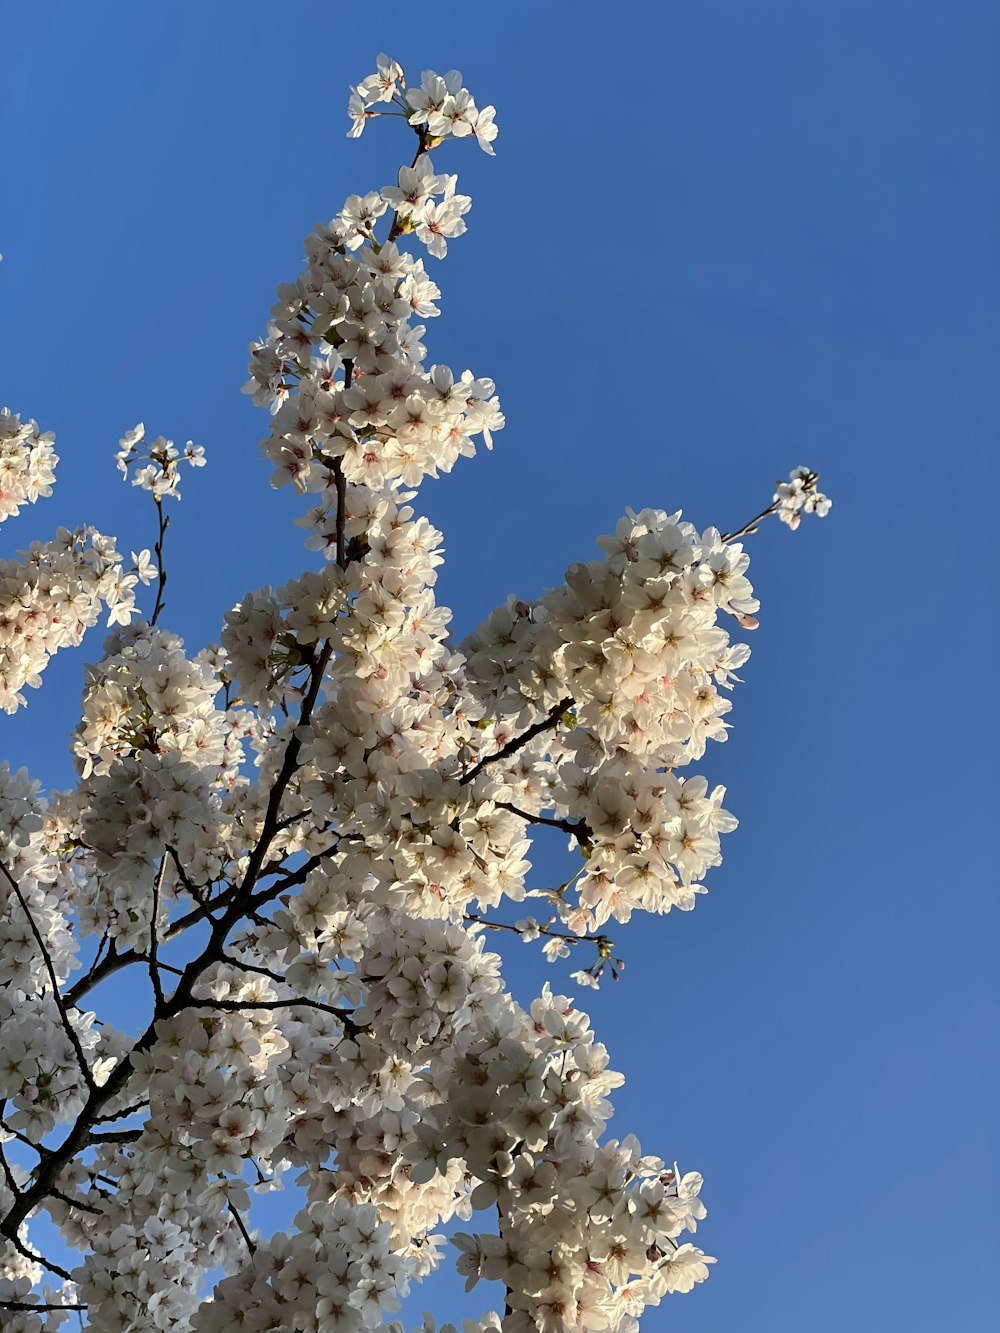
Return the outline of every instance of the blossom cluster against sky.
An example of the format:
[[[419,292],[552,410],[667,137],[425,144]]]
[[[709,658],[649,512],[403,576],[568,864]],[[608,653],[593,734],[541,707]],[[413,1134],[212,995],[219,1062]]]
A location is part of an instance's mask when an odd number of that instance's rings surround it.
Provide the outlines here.
[[[88,520],[136,550],[152,543],[150,506],[117,480],[116,441],[133,423],[209,449],[173,520],[167,624],[201,647],[245,590],[292,577],[305,563],[290,496],[268,493],[259,416],[240,395],[249,340],[262,334],[274,287],[295,269],[303,235],[352,193],[385,183],[408,148],[402,126],[375,124],[358,144],[345,138],[345,88],[382,48],[414,68],[456,65],[502,124],[495,161],[469,151],[446,161],[475,202],[441,272],[448,317],[430,328],[434,359],[495,378],[509,423],[495,448],[421,496],[449,551],[439,590],[464,633],[509,592],[535,595],[610,530],[626,505],[657,504],[732,530],[769,501],[775,479],[800,462],[821,471],[834,512],[792,537],[776,523],[750,541],[761,626],[734,702],[732,739],[703,765],[742,822],[696,911],[615,936],[628,965],[620,982],[584,999],[626,1082],[615,1122],[704,1171],[709,1216],[697,1238],[721,1260],[697,1294],[649,1314],[647,1330],[838,1333],[844,1328],[984,1333],[996,1323],[996,1082],[984,1057],[997,1033],[995,873],[980,833],[992,796],[989,683],[979,683],[996,638],[987,614],[998,403],[990,383],[1000,336],[994,240],[997,96],[990,86],[1000,18],[989,3],[804,6],[795,3],[603,6],[511,3],[499,16],[444,2],[432,14],[395,4],[348,22],[337,5],[314,4],[297,17],[228,1],[207,7],[8,10],[0,22],[14,87],[4,161],[14,197],[0,237],[0,345],[8,403],[58,433],[55,496],[7,526],[4,549]],[[4,754],[54,784],[69,778],[68,733],[96,636],[55,660],[29,713],[5,720]],[[516,983],[524,993],[559,974],[523,947]]]

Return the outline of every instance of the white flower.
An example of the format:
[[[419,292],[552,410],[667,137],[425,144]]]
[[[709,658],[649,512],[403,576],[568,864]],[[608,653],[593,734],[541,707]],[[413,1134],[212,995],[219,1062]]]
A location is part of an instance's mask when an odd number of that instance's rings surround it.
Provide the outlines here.
[[[495,155],[492,145],[497,136],[498,128],[494,122],[495,109],[492,105],[478,110],[472,122],[474,132],[481,149],[491,156]]]
[[[361,135],[365,127],[366,121],[370,114],[367,109],[367,104],[359,89],[352,89],[348,107],[348,113],[352,123],[351,127],[347,133],[347,137],[356,138]]]
[[[380,101],[391,102],[398,90],[397,85],[403,77],[402,67],[383,53],[379,53],[376,63],[377,67],[376,72],[364,79],[356,90],[366,103],[370,104]]]
[[[138,555],[132,550],[131,555],[134,571],[139,581],[144,584],[148,584],[158,575],[158,570],[152,563],[151,554],[148,549],[144,549]]]
[[[703,1281],[709,1276],[707,1265],[717,1262],[715,1257],[707,1255],[692,1244],[686,1242],[670,1254],[667,1261],[660,1270],[669,1291],[676,1292],[689,1292],[694,1285]]]

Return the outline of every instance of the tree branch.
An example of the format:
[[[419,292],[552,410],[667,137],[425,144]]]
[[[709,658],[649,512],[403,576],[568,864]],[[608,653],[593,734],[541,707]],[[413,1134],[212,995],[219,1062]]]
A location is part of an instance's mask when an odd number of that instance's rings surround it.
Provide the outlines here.
[[[582,845],[591,844],[593,837],[592,831],[584,818],[574,822],[567,819],[553,818],[527,812],[509,803],[501,801],[494,801],[495,806],[506,810],[533,824],[549,826],[559,829],[574,837]]]
[[[366,1031],[353,1020],[351,1009],[334,1006],[309,998],[292,998],[263,1001],[212,999],[201,1001],[193,1000],[185,1007],[238,1012],[245,1010],[268,1010],[298,1008],[311,1008],[334,1015],[343,1023],[345,1029],[352,1037]]]
[[[164,566],[163,554],[165,534],[170,522],[169,516],[164,514],[161,496],[154,494],[153,498],[156,505],[158,520],[158,535],[154,546],[154,550],[157,558],[157,593],[153,610],[150,621],[151,627],[155,627],[160,614],[164,606],[164,594],[167,581],[167,576]]]
[[[256,1253],[257,1246],[253,1241],[239,1212],[231,1200],[227,1200],[227,1207],[242,1235],[251,1256]]]
[[[157,921],[161,889],[167,863],[167,857],[165,852],[153,881],[150,929],[150,939],[148,959],[149,973],[154,995],[155,1006],[157,1010],[162,1007],[164,998],[157,962]]]
[[[65,1139],[38,1165],[32,1185],[18,1196],[5,1218],[0,1221],[0,1234],[14,1240],[21,1222],[47,1196],[65,1165],[87,1146],[92,1128],[104,1104],[122,1092],[133,1072],[132,1057],[149,1049],[157,1041],[157,1023],[172,1017],[192,1005],[192,989],[206,968],[219,960],[228,932],[242,916],[276,830],[282,798],[296,768],[303,741],[294,732],[287,743],[283,760],[269,796],[261,833],[249,860],[242,882],[227,894],[229,905],[221,918],[215,921],[205,949],[187,965],[173,994],[158,1006],[149,1024],[130,1051],[116,1065],[101,1088],[91,1085],[90,1096]],[[307,725],[321,687],[323,675],[334,647],[328,640],[311,668],[311,678],[301,706],[299,724]],[[342,1017],[346,1030],[354,1021]],[[124,955],[115,961],[121,967]],[[234,1004],[234,1008],[254,1006]]]
[[[721,542],[728,543],[744,535],[752,535],[757,529],[757,525],[768,516],[779,508],[780,502],[776,500],[740,528],[733,532],[721,534]]]
[[[61,1277],[68,1282],[73,1280],[69,1272],[57,1264],[48,1260],[38,1252],[31,1249],[22,1242],[19,1236],[16,1234],[6,1237],[23,1256],[34,1262],[42,1264],[45,1268]]]
[[[0,1300],[0,1309],[18,1312],[36,1313],[41,1312],[64,1311],[82,1312],[88,1309],[88,1305],[71,1303],[62,1304],[48,1303],[30,1303],[19,1301],[8,1301]]]
[[[73,1047],[85,1085],[92,1093],[97,1089],[92,1073],[81,1046],[78,1035],[69,1020],[68,1013],[63,1001],[55,971],[47,947],[19,886],[7,868],[6,864],[0,861],[0,869],[13,890],[27,919],[29,926],[43,958],[52,990],[53,998],[66,1034]]]
[[[51,1196],[59,1200],[68,1206],[100,1216],[102,1216],[101,1210],[89,1203],[81,1200],[74,1199],[55,1187],[50,1190]]]
[[[526,744],[540,734],[558,724],[562,717],[574,704],[572,697],[567,697],[555,705],[544,718],[535,723],[519,736],[511,739],[500,750],[482,759],[467,773],[459,780],[461,785],[465,785],[474,780],[488,765],[505,759],[516,753]]]

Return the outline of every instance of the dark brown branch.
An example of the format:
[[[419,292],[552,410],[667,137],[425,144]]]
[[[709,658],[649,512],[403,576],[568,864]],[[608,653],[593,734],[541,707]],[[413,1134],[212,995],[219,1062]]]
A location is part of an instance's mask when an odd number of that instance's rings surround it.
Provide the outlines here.
[[[135,1128],[112,1131],[91,1131],[89,1135],[89,1143],[96,1145],[104,1143],[128,1143],[137,1141],[144,1131],[140,1126]]]
[[[333,466],[337,500],[337,509],[335,523],[336,553],[337,564],[341,569],[345,569],[347,564],[346,553],[346,505],[347,483],[343,470],[341,457],[336,457]]]
[[[170,522],[169,516],[164,514],[161,496],[154,495],[154,501],[156,505],[158,521],[158,535],[154,546],[154,550],[157,558],[157,574],[158,578],[156,599],[150,621],[151,627],[155,627],[160,614],[164,606],[164,594],[167,581],[167,576],[164,566],[163,555],[165,534]]]
[[[148,961],[149,973],[154,995],[156,1009],[162,1008],[164,998],[157,961],[157,919],[159,911],[160,894],[167,864],[167,857],[165,853],[153,881]]]
[[[538,735],[558,724],[562,717],[573,706],[574,700],[568,696],[555,705],[544,718],[535,723],[520,735],[511,739],[498,751],[481,759],[473,768],[460,779],[460,784],[465,785],[474,780],[488,765],[505,759],[516,753]]]
[[[778,509],[780,502],[776,500],[737,530],[731,533],[725,533],[721,535],[721,539],[725,544],[745,535],[752,535],[757,529],[757,525],[772,513]]]
[[[582,818],[575,822],[567,819],[553,818],[527,812],[509,803],[501,801],[494,801],[495,806],[506,810],[533,824],[543,825],[559,829],[574,837],[582,845],[588,845],[592,842],[593,834],[587,822]]]
[[[36,1312],[69,1311],[83,1312],[87,1310],[88,1306],[84,1304],[78,1304],[30,1303],[18,1301],[0,1301],[0,1309],[21,1312]]]
[[[21,1132],[9,1125],[6,1120],[0,1119],[0,1126],[5,1132],[10,1134],[27,1147],[33,1149],[41,1158],[49,1151],[44,1144],[34,1142]],[[0,1156],[2,1156],[2,1149],[0,1149]]]
[[[338,852],[340,845],[334,845],[311,857],[297,869],[251,897],[248,901],[247,908],[253,911],[270,901],[289,888],[304,883],[309,874],[320,866],[324,860]]]
[[[351,1010],[341,1007],[334,1006],[308,998],[293,998],[264,1001],[256,1001],[221,999],[213,999],[201,1001],[192,1001],[185,1007],[236,1012],[247,1010],[269,1010],[299,1008],[311,1008],[334,1015],[343,1023],[345,1029],[353,1037],[366,1030],[354,1022]]]
[[[54,1002],[58,1011],[63,1028],[74,1049],[82,1076],[87,1087],[92,1094],[97,1088],[77,1034],[69,1020],[68,1013],[62,997],[53,964],[46,945],[20,888],[4,863],[0,860],[0,869],[16,895],[29,924],[31,931],[43,958],[52,990]]]
[[[553,930],[549,926],[536,923],[537,932],[541,936],[560,939],[572,944],[594,943],[602,950],[610,951],[613,946],[612,940],[606,934],[585,934],[581,935]],[[477,914],[465,914],[462,919],[469,923],[476,923],[493,930],[502,930],[522,935],[525,931],[516,925],[487,919]]]
[[[274,981],[286,985],[286,978],[280,974],[260,965],[251,964],[227,954],[223,954],[219,961],[224,964],[232,966],[245,971],[265,976]]]
[[[90,1203],[72,1198],[57,1188],[53,1187],[50,1191],[51,1197],[58,1199],[69,1207],[76,1208],[93,1214],[99,1216],[103,1216],[101,1210],[95,1207]]]
[[[19,1198],[20,1192],[5,1154],[2,1145],[0,1145],[0,1161],[8,1188],[15,1199]]]
[[[112,949],[101,964],[92,966],[88,974],[74,985],[66,994],[66,1001],[74,1007],[82,997],[109,976],[124,968],[146,960],[146,954],[132,949],[118,955],[114,950],[114,941],[112,941]],[[162,933],[160,944],[168,942],[206,918],[210,921],[216,920],[210,915],[207,905],[200,903],[197,907],[176,920]],[[222,907],[229,903],[238,891],[238,885],[231,885],[208,904],[213,908]],[[196,893],[191,894],[199,901]]]
[[[125,1108],[111,1114],[101,1115],[97,1115],[93,1117],[93,1123],[105,1123],[123,1118],[127,1116],[140,1113],[141,1111],[149,1109],[149,1104],[148,1100],[143,1100],[136,1104]]]
[[[48,1260],[38,1252],[32,1250],[22,1242],[18,1234],[6,1237],[22,1255],[34,1262],[42,1264],[45,1268],[61,1277],[67,1281],[72,1281],[71,1273],[57,1264]]]
[[[242,1235],[251,1256],[256,1253],[256,1245],[253,1241],[247,1229],[239,1212],[234,1205],[231,1200],[227,1200],[227,1206],[228,1210],[234,1219]]]
[[[290,735],[282,763],[269,795],[261,833],[249,859],[242,882],[224,895],[228,905],[222,917],[214,922],[209,939],[201,953],[187,965],[173,994],[156,1008],[149,1024],[130,1051],[116,1065],[101,1088],[91,1085],[89,1098],[63,1141],[37,1166],[31,1185],[20,1193],[0,1225],[0,1234],[15,1242],[19,1226],[38,1204],[47,1197],[65,1166],[88,1145],[92,1128],[104,1105],[122,1093],[134,1071],[133,1057],[150,1049],[158,1039],[157,1027],[162,1021],[178,1015],[193,1003],[192,991],[205,969],[219,961],[228,933],[243,915],[277,829],[282,799],[297,766],[302,744],[299,734]],[[310,683],[300,707],[299,727],[307,725],[320,690],[325,669],[334,648],[328,640],[312,666]],[[348,1018],[341,1018],[347,1030],[355,1024]],[[191,919],[200,919],[199,911]]]
[[[410,165],[411,169],[415,167],[419,158],[426,150],[428,135],[427,127],[424,125],[413,127],[418,136],[418,145],[413,160]],[[399,209],[394,211],[386,243],[392,243],[403,231]]]

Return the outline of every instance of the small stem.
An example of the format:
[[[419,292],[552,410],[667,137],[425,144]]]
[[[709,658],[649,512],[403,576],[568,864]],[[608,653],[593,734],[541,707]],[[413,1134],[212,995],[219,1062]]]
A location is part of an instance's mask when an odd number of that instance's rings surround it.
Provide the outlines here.
[[[49,1150],[43,1144],[34,1142],[24,1134],[8,1124],[6,1120],[0,1119],[0,1126],[5,1132],[10,1134],[25,1146],[36,1152],[40,1158],[44,1157]]]
[[[164,593],[167,582],[167,576],[164,566],[163,555],[165,534],[170,521],[168,516],[164,514],[161,496],[154,495],[154,501],[156,506],[158,519],[158,534],[154,549],[157,559],[158,580],[157,585],[157,593],[153,611],[151,616],[150,625],[154,627],[164,606]]]
[[[284,976],[265,967],[248,963],[229,954],[223,953],[220,959],[221,963],[252,973],[265,976],[272,980],[281,984],[288,984]]]
[[[65,1269],[24,1245],[18,1235],[6,1237],[23,1256],[34,1262],[42,1264],[45,1268],[61,1277],[67,1281],[72,1281],[72,1275]]]
[[[425,152],[428,134],[426,126],[414,127],[418,137],[418,146],[410,166],[410,170],[414,168],[421,155]],[[402,232],[400,221],[400,213],[398,209],[394,211],[387,239],[387,243],[394,241]]]
[[[345,1029],[353,1036],[365,1030],[354,1022],[349,1009],[335,1006],[311,999],[301,997],[279,1000],[259,1001],[216,999],[189,1001],[185,1007],[193,1009],[212,1009],[227,1012],[240,1012],[246,1010],[270,1010],[294,1008],[311,1008],[334,1015],[344,1024]]]
[[[567,697],[555,705],[544,718],[534,724],[519,736],[511,739],[500,750],[482,759],[467,773],[459,780],[461,786],[471,782],[490,764],[510,757],[536,736],[556,725],[563,716],[574,704],[572,697]]]
[[[160,979],[157,958],[157,920],[159,909],[160,894],[167,864],[167,857],[165,853],[153,882],[149,953],[148,957],[149,973],[154,995],[155,1006],[157,1013],[163,1008],[164,996]]]
[[[537,924],[536,927],[539,935],[563,940],[573,944],[578,944],[590,942],[610,948],[612,943],[608,936],[601,934],[594,935],[588,934],[581,935],[553,930],[548,926]],[[477,923],[494,930],[505,930],[523,936],[524,930],[514,924],[499,922],[487,919],[477,914],[465,914],[463,920],[470,923]]]
[[[82,1076],[89,1092],[93,1095],[98,1090],[75,1029],[70,1022],[50,955],[25,898],[19,886],[12,876],[4,863],[0,860],[0,869],[16,895],[29,924],[30,929],[42,956],[48,975],[53,994],[53,1000],[59,1013],[63,1028],[74,1049]]]
[[[553,818],[527,812],[509,803],[496,800],[495,805],[512,813],[534,824],[543,825],[559,829],[574,837],[578,842],[584,845],[589,844],[592,840],[592,832],[585,819],[581,819],[575,822],[567,819]]]
[[[234,1219],[242,1235],[251,1256],[255,1254],[257,1248],[248,1231],[239,1212],[230,1200],[227,1200],[227,1204],[228,1210]]]
[[[52,1196],[68,1206],[100,1216],[102,1216],[101,1211],[88,1202],[74,1199],[58,1189],[53,1187],[51,1191]]]
[[[344,570],[347,564],[345,535],[346,527],[346,506],[347,484],[343,471],[341,458],[337,457],[334,462],[333,469],[336,489],[337,505],[335,534],[336,538],[336,559],[339,567]]]
[[[88,1305],[69,1303],[65,1304],[45,1303],[30,1303],[18,1301],[0,1301],[0,1309],[21,1312],[36,1312],[69,1311],[82,1312],[88,1309]]]
[[[130,1115],[137,1114],[144,1110],[149,1109],[149,1103],[146,1099],[140,1102],[116,1112],[102,1115],[102,1114],[95,1115],[93,1118],[94,1123],[105,1123],[124,1118]]]
[[[767,517],[778,509],[780,501],[773,501],[769,506],[734,532],[721,534],[721,539],[725,544],[745,535],[752,535],[757,529],[757,525]]]

